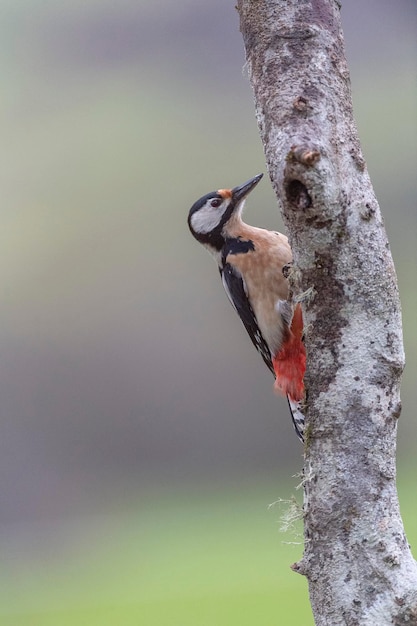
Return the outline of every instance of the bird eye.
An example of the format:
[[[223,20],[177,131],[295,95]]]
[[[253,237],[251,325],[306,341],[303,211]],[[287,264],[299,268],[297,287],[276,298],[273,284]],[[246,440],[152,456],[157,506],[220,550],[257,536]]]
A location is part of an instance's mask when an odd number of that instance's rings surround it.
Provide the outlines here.
[[[212,207],[216,208],[220,206],[221,202],[222,201],[218,198],[213,198],[210,203]]]

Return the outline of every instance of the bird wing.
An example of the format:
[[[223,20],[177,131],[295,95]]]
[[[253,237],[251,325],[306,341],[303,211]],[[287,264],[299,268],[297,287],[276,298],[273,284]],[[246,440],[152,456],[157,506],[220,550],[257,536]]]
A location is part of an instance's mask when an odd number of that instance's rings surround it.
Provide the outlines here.
[[[238,270],[229,263],[225,263],[220,270],[223,286],[230,301],[240,318],[245,327],[252,342],[262,357],[265,363],[272,373],[274,373],[271,354],[267,344],[259,328],[257,320],[248,298],[246,286],[243,278]]]

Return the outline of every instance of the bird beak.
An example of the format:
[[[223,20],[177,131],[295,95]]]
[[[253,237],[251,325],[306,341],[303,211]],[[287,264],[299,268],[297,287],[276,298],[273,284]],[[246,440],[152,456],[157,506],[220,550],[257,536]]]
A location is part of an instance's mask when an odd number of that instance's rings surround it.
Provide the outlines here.
[[[236,187],[232,189],[232,199],[235,205],[240,203],[240,201],[244,199],[252,190],[258,183],[263,176],[262,173],[247,181],[241,185]]]

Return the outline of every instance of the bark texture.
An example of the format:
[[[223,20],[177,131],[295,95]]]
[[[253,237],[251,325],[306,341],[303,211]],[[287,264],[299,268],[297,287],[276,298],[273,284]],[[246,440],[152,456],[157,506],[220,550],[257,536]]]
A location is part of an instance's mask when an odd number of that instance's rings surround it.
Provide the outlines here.
[[[417,568],[406,539],[399,509],[395,478],[396,429],[401,409],[399,389],[404,360],[400,307],[396,276],[382,219],[361,150],[353,117],[349,73],[345,57],[339,3],[335,0],[238,0],[241,30],[244,40],[249,75],[254,92],[257,118],[270,176],[288,231],[295,261],[289,275],[295,298],[303,304],[308,361],[306,377],[306,413],[308,421],[305,451],[304,486],[305,548],[302,560],[292,568],[307,576],[316,625],[335,626],[339,624],[369,626],[417,624]]]

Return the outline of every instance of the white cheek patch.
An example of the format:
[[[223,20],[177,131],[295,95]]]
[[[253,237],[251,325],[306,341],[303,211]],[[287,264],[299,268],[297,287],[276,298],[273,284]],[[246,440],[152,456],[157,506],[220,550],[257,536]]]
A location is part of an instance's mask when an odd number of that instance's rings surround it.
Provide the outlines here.
[[[218,226],[221,221],[223,215],[223,211],[220,211],[219,208],[209,207],[205,206],[199,210],[191,216],[191,223],[192,229],[197,233],[206,234],[214,230]]]

